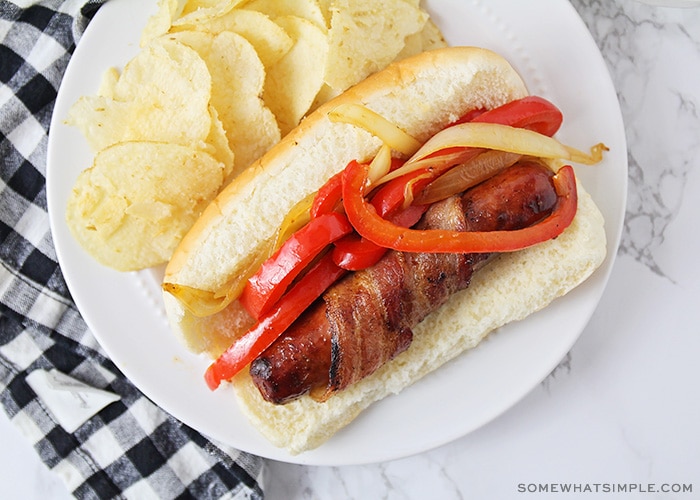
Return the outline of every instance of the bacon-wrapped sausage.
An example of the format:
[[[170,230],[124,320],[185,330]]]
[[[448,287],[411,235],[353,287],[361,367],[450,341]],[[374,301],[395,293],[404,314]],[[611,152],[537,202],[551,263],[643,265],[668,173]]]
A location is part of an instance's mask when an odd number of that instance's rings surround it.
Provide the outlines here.
[[[252,378],[265,399],[275,403],[283,403],[310,392],[314,398],[321,400],[374,372],[377,368],[409,347],[413,337],[412,328],[440,306],[454,293],[469,286],[472,273],[489,258],[483,254],[452,254],[408,253],[392,251],[374,266],[348,276],[333,286],[272,345],[250,365]],[[530,226],[548,215],[556,203],[557,197],[551,181],[552,171],[535,161],[522,161],[459,196],[432,205],[419,224],[421,228],[472,231],[512,230]]]

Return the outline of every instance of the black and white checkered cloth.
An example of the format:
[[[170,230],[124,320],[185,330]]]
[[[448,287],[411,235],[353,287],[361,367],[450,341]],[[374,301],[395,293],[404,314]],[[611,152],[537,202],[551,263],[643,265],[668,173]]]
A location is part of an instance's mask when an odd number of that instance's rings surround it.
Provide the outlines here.
[[[71,493],[78,498],[200,498],[262,498],[262,459],[211,442],[161,410],[136,389],[105,355],[79,314],[64,281],[52,243],[48,220],[45,182],[48,128],[59,85],[78,38],[103,1],[86,0],[0,1],[0,402],[14,423],[31,442],[45,464],[62,478]],[[71,432],[62,427],[47,406],[32,389],[26,379],[33,371],[55,369],[89,385],[114,393],[120,397]]]

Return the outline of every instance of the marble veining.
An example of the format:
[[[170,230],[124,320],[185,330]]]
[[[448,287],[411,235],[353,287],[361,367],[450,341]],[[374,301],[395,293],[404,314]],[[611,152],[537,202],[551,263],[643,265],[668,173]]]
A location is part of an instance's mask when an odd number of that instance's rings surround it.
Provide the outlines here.
[[[627,3],[622,10],[619,2],[582,0],[573,2],[600,47],[616,86],[627,129],[629,147],[629,193],[625,221],[619,253],[631,256],[658,275],[668,277],[654,255],[663,242],[668,225],[674,220],[683,201],[687,176],[700,162],[700,116],[697,90],[700,86],[700,12],[696,9],[667,9]],[[638,127],[642,123],[654,124],[667,123],[671,127],[658,127],[650,134],[647,128]]]

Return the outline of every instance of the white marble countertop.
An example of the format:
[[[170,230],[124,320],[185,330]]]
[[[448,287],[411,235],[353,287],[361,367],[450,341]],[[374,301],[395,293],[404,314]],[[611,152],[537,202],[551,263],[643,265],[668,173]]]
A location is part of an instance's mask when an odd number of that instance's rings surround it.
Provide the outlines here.
[[[618,498],[700,498],[700,365],[696,359],[700,349],[700,267],[695,259],[700,247],[700,223],[695,218],[700,211],[700,8],[684,9],[651,6],[629,0],[572,0],[604,54],[619,96],[626,126],[629,150],[629,193],[625,226],[616,264],[602,301],[576,345],[553,374],[512,409],[472,434],[435,450],[389,463],[343,467],[313,467],[270,462],[265,485],[268,499],[363,498],[415,499],[420,498],[543,498],[540,488],[556,489],[569,485],[581,492],[567,496]],[[0,499],[59,499],[69,497],[62,484],[40,461],[28,443],[0,411]],[[623,485],[629,492],[609,492]],[[662,489],[682,490],[674,493],[660,493]]]

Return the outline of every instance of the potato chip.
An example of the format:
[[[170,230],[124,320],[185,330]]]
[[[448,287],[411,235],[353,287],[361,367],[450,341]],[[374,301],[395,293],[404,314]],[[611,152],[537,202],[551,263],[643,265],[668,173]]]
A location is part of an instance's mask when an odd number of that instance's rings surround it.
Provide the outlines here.
[[[424,51],[429,50],[438,49],[443,47],[447,47],[447,41],[438,27],[433,21],[432,19],[428,19],[425,23],[425,25],[419,35],[422,42]]]
[[[125,271],[141,269],[166,262],[185,233],[216,194],[223,180],[223,165],[207,154],[184,146],[150,142],[128,142],[116,144],[98,153],[92,167],[82,172],[69,196],[66,215],[68,225],[76,240],[98,261],[115,269]]]
[[[140,47],[145,47],[152,40],[168,32],[174,20],[180,17],[185,5],[185,0],[159,0],[158,5],[158,10],[148,20],[141,34],[140,43]]]
[[[157,12],[149,19],[141,37],[141,52],[120,71],[115,67],[105,72],[96,95],[81,97],[70,110],[66,122],[79,128],[97,154],[92,167],[80,175],[67,206],[67,220],[77,240],[101,263],[119,270],[136,270],[165,262],[201,211],[222,186],[269,149],[311,111],[391,61],[446,44],[440,32],[419,7],[420,0],[159,0]]]
[[[228,177],[233,171],[234,161],[234,154],[229,143],[223,124],[216,109],[211,105],[209,109],[211,117],[211,127],[210,132],[206,139],[204,147],[202,149],[206,152],[210,153],[213,157],[224,165],[224,178]]]
[[[172,26],[193,25],[206,22],[217,17],[225,14],[245,0],[187,0],[184,6],[183,12],[180,16],[173,20]]]
[[[246,1],[247,0],[185,0],[184,6],[182,14],[185,15],[204,10],[218,10],[220,11],[229,10]]]
[[[200,145],[210,133],[211,125],[209,106],[211,87],[211,78],[205,63],[193,49],[173,41],[158,40],[145,48],[126,65],[122,73],[111,88],[111,97],[101,96],[83,96],[71,107],[66,122],[79,128],[93,149],[97,151],[116,143],[134,140],[148,140],[192,146]]]
[[[330,100],[336,97],[341,94],[341,91],[332,88],[324,83],[315,97],[313,102],[309,109],[307,114],[313,111],[321,105]]]
[[[265,152],[281,138],[275,117],[259,98],[262,93],[265,79],[264,68],[253,47],[245,38],[232,32],[223,32],[217,35],[205,32],[193,31],[183,31],[168,35],[169,38],[192,47],[207,64],[212,80],[211,105],[215,108],[222,123],[234,156],[233,177]]]
[[[439,28],[432,19],[428,19],[419,35],[422,41],[422,50],[425,51],[446,47],[448,44]]]
[[[333,0],[316,0],[319,7],[323,16],[325,22],[325,26],[330,29],[331,23],[331,10],[330,8]]]
[[[293,46],[293,40],[284,30],[281,26],[271,20],[269,16],[261,12],[242,9],[233,9],[225,14],[196,24],[188,25],[181,25],[172,31],[197,30],[206,31],[216,34],[226,31],[232,31],[244,37],[252,44],[264,66],[268,68],[277,62]]]
[[[96,95],[110,98],[114,98],[114,90],[116,83],[119,78],[120,74],[118,68],[112,67],[106,70],[102,75],[101,81]]]
[[[243,9],[258,11],[264,13],[274,20],[279,17],[292,16],[300,17],[306,19],[325,31],[328,27],[327,20],[323,13],[319,4],[316,0],[253,0],[242,5]]]
[[[295,41],[294,45],[286,55],[275,65],[268,70],[263,97],[264,101],[277,118],[283,136],[296,126],[309,109],[323,84],[324,66],[318,62],[324,60],[328,50],[326,34],[319,28],[308,20],[294,16],[282,16],[274,20],[286,30]]]
[[[118,102],[108,97],[100,95],[90,95],[80,97],[71,107],[65,120],[65,124],[77,127],[82,133],[92,150],[96,151],[118,142],[129,139],[132,134],[132,125],[133,107],[131,103]]]
[[[418,32],[407,36],[404,41],[404,45],[401,51],[397,55],[394,60],[400,60],[422,52],[422,46],[423,42],[422,37],[422,32]]]
[[[428,17],[427,13],[404,0],[334,0],[331,4],[331,27],[329,31],[329,52],[326,64],[324,81],[334,89],[345,89],[384,67],[398,56],[403,48],[406,37],[422,30]]]
[[[404,42],[404,47],[395,59],[398,60],[421,53],[421,52],[447,46],[447,44],[438,27],[429,18],[422,31],[412,34],[407,36]]]

